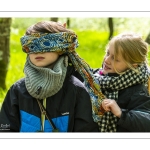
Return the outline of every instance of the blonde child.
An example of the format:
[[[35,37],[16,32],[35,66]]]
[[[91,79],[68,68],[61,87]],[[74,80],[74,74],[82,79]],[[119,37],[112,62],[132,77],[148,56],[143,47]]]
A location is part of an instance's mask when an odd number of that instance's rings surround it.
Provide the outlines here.
[[[141,36],[135,33],[130,32],[126,32],[118,35],[111,39],[106,49],[106,54],[103,61],[102,68],[95,70],[95,76],[98,80],[102,91],[106,98],[102,101],[101,105],[105,112],[100,121],[98,121],[99,127],[100,132],[150,132],[150,98],[148,90],[149,71],[147,63],[148,47],[147,43],[143,40]]]

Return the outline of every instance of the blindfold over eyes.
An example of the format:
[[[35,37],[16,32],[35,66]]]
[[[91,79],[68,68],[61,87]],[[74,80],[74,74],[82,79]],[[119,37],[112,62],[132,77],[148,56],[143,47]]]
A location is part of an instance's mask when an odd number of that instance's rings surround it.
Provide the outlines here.
[[[49,34],[51,33],[45,34],[37,33],[29,35],[24,35],[26,36],[21,37],[20,42],[21,40],[22,50],[26,53],[37,53],[50,52],[55,51],[61,53],[66,53],[70,51],[73,51],[78,47],[79,43],[78,45],[77,35],[73,33],[65,32],[61,32],[59,33],[55,33]]]

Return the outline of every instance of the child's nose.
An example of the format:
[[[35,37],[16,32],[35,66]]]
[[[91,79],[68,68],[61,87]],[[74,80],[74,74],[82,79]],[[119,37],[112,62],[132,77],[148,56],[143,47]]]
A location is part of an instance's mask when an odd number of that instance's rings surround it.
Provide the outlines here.
[[[110,64],[110,56],[106,56],[105,59],[105,63]]]

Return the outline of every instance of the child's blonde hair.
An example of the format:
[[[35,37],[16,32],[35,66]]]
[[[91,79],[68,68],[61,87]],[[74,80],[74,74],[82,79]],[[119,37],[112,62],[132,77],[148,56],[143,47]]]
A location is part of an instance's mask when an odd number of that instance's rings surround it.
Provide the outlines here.
[[[114,46],[114,59],[116,59],[118,55],[121,55],[128,67],[138,73],[136,69],[133,64],[135,64],[139,65],[143,63],[147,63],[148,64],[147,58],[148,52],[148,44],[142,39],[141,35],[131,32],[124,32],[112,38],[109,43],[108,46],[108,48],[110,44]],[[150,80],[149,78],[148,85],[148,90],[150,94]],[[114,67],[114,68],[116,72],[120,74],[115,68],[115,64]]]

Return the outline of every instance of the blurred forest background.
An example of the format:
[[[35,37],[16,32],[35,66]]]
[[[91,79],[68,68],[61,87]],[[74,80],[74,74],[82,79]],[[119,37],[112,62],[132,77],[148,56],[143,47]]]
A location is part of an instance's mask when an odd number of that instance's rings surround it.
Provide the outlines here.
[[[67,22],[67,27],[75,31],[78,36],[79,46],[76,50],[81,57],[85,59],[88,64],[93,68],[101,67],[102,60],[105,53],[105,48],[110,38],[117,34],[121,32],[127,31],[131,31],[136,32],[142,35],[146,42],[150,44],[150,18],[0,18],[0,106],[3,101],[6,94],[12,84],[24,76],[23,70],[26,59],[26,54],[22,50],[20,43],[20,37],[22,37],[29,26],[43,20],[52,20],[59,21],[63,23]],[[150,58],[150,56],[148,56],[148,61]]]

